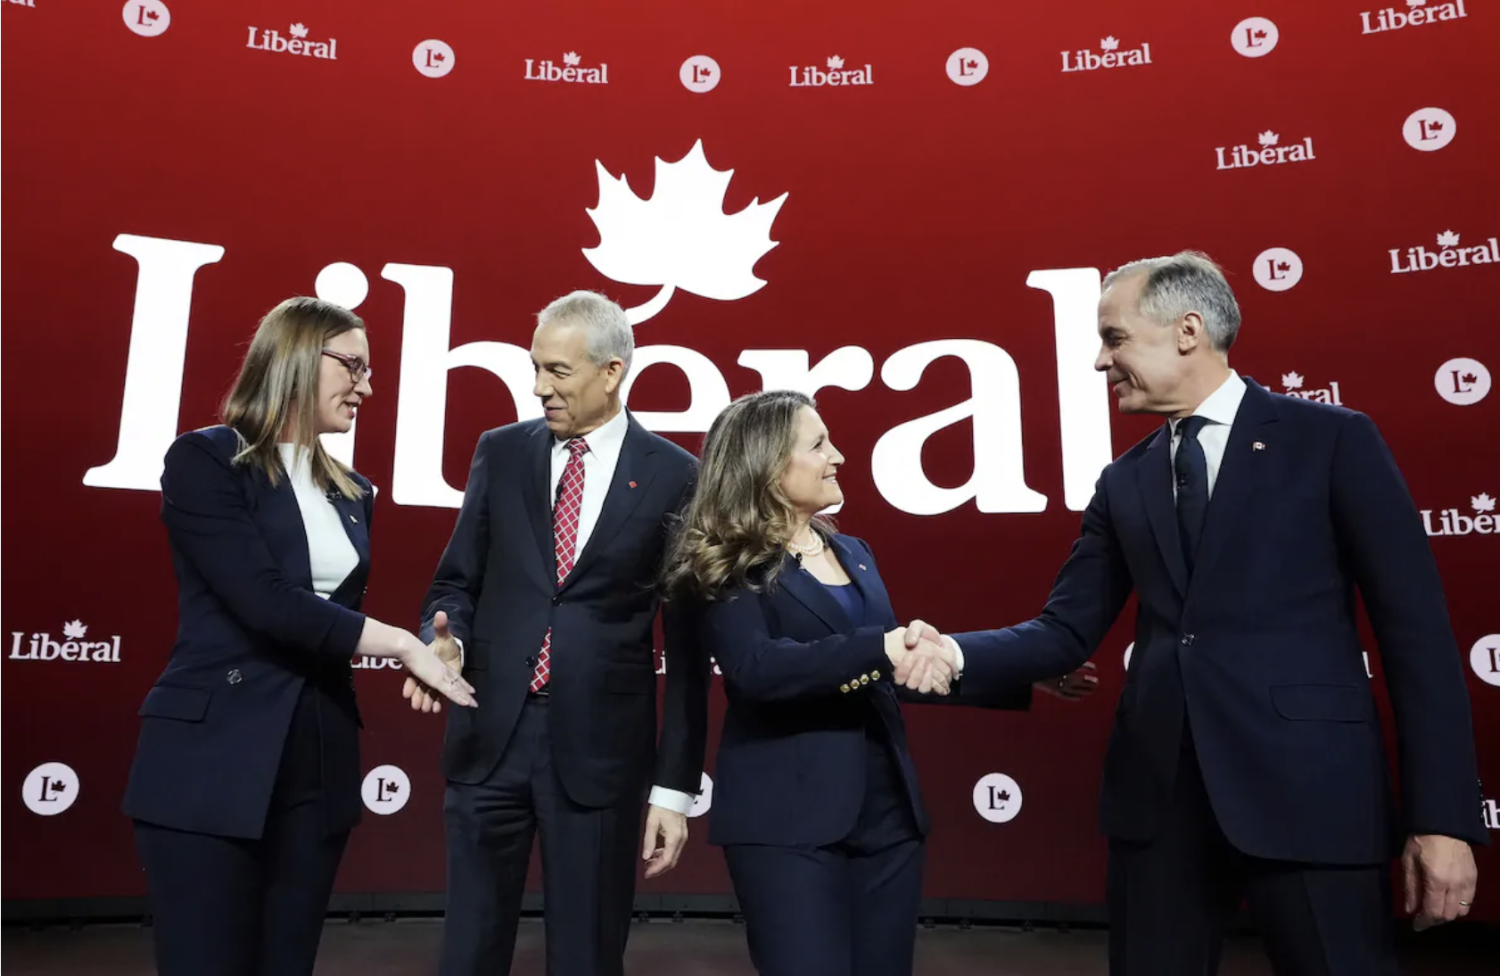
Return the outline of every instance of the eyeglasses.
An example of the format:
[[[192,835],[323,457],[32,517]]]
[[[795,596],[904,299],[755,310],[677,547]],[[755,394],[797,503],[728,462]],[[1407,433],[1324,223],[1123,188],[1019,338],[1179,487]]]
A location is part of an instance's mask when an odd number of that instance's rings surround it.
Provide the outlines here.
[[[356,384],[372,376],[372,369],[359,357],[341,353],[326,349],[322,351],[322,355],[332,358],[340,362],[348,369],[351,378]]]

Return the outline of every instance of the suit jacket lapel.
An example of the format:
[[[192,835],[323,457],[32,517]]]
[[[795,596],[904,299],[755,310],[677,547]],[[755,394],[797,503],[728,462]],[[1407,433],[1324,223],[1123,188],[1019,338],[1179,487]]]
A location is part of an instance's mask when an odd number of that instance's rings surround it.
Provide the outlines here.
[[[336,492],[332,497],[332,504],[338,513],[343,529],[356,551],[358,559],[357,566],[330,597],[331,601],[351,607],[363,593],[369,558],[369,543],[368,528],[364,523],[364,507],[361,501],[347,498]]]
[[[578,553],[571,571],[560,589],[564,589],[587,568],[612,541],[647,493],[656,472],[651,458],[655,451],[647,432],[627,413],[627,427],[620,454],[597,521],[582,552]]]
[[[553,534],[553,509],[551,485],[551,451],[554,439],[548,427],[542,422],[533,430],[528,459],[529,471],[525,481],[525,506],[536,540],[541,557],[543,570],[549,584],[555,582],[556,576],[555,548]]]
[[[1185,598],[1188,590],[1187,568],[1183,557],[1172,485],[1173,477],[1170,448],[1171,432],[1169,426],[1164,426],[1136,466],[1138,485],[1151,527],[1161,554],[1180,596]]]
[[[1265,437],[1265,426],[1278,420],[1273,399],[1262,387],[1247,378],[1245,391],[1232,426],[1206,514],[1200,550],[1195,561],[1193,590],[1200,588],[1199,580],[1203,579],[1222,550],[1227,538],[1240,523],[1244,507],[1258,481],[1261,455],[1254,451],[1253,444]]]
[[[870,569],[868,564],[842,537],[835,535],[831,544],[839,561],[861,595],[865,611],[865,620],[855,622],[857,627],[874,622],[895,627],[895,618],[888,594],[878,574]]]
[[[793,555],[787,554],[782,571],[776,580],[786,591],[820,619],[834,634],[848,633],[854,629],[854,623],[835,598],[827,592],[823,585],[810,574],[803,571]]]

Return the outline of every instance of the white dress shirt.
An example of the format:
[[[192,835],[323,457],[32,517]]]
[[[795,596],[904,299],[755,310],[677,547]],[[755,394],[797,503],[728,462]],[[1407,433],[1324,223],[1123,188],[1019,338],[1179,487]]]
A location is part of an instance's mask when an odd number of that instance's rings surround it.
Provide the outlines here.
[[[1246,389],[1246,384],[1236,371],[1232,370],[1218,389],[1203,401],[1193,413],[1194,416],[1202,416],[1208,420],[1200,429],[1197,439],[1204,452],[1207,470],[1208,493],[1211,498],[1235,417]],[[1181,418],[1170,421],[1171,429],[1170,458],[1174,466],[1177,449],[1181,439]],[[1177,493],[1176,479],[1172,478],[1174,501]]]
[[[1235,370],[1231,370],[1225,381],[1193,411],[1193,415],[1205,417],[1207,421],[1200,430],[1197,438],[1204,452],[1207,468],[1209,497],[1211,497],[1222,462],[1231,428],[1247,386]],[[944,634],[944,643],[955,655],[955,675],[961,675],[964,667],[963,653],[957,642]],[[1169,421],[1171,430],[1170,459],[1174,465],[1177,448],[1181,439],[1180,418]],[[1177,490],[1176,479],[1172,478],[1172,488],[1175,502]]]
[[[321,597],[328,599],[358,565],[358,554],[343,527],[341,516],[323,490],[312,479],[310,457],[307,451],[297,451],[292,443],[280,443],[278,447],[301,513],[307,539],[313,589]]]

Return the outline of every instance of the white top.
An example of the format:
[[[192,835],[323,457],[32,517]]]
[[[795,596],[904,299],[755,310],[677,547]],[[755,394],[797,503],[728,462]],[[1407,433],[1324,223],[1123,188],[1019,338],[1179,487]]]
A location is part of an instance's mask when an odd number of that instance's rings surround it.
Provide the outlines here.
[[[1220,387],[1200,404],[1192,415],[1205,417],[1208,421],[1199,431],[1197,439],[1205,455],[1208,483],[1208,493],[1211,498],[1222,462],[1233,423],[1246,389],[1246,383],[1231,369],[1229,376]],[[1180,430],[1181,419],[1171,420],[1172,436],[1170,446],[1171,461],[1175,466],[1175,455],[1181,439]],[[1175,500],[1177,489],[1175,477],[1171,482]]]
[[[620,456],[628,426],[626,411],[622,408],[613,418],[583,437],[590,450],[583,455],[584,487],[580,508],[575,558],[581,555],[598,520]],[[560,482],[571,453],[566,439],[554,437],[551,452],[551,493],[548,498],[549,510],[554,507]]]
[[[296,452],[293,444],[283,443],[278,445],[283,463],[290,476],[306,532],[313,588],[318,595],[327,600],[358,566],[358,554],[342,525],[342,517],[323,490],[314,483],[311,473],[310,457],[307,451]]]

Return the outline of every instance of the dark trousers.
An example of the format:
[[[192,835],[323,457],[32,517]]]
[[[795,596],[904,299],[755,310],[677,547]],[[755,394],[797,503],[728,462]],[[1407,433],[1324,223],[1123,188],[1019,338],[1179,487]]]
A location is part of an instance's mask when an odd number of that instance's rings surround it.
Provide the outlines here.
[[[546,697],[530,697],[497,767],[482,785],[448,783],[445,802],[448,886],[441,970],[442,976],[503,976],[510,973],[534,835],[540,831],[545,907],[546,973],[550,976],[621,976],[633,902],[636,871],[640,869],[641,818],[649,783],[628,791],[617,806],[601,809],[578,806],[567,797],[553,766]]]
[[[134,824],[137,848],[147,875],[153,918],[157,973],[164,976],[311,976],[337,871],[349,835],[347,831],[329,833],[323,792],[316,720],[306,718],[309,706],[299,706],[271,800],[262,838],[254,840],[180,831],[139,821]]]
[[[865,800],[856,826],[846,839],[830,846],[782,847],[758,845],[727,845],[724,851],[734,890],[744,916],[751,958],[760,976],[911,976],[926,843],[916,828],[909,800],[882,742],[871,741]]]
[[[1156,838],[1145,845],[1110,841],[1107,888],[1110,923],[1110,976],[1212,976],[1217,972],[1226,926],[1243,901],[1261,933],[1273,971],[1278,976],[1393,976],[1397,972],[1391,935],[1391,890],[1388,864],[1350,867],[1271,861],[1245,855],[1230,845],[1213,814],[1189,731],[1185,727],[1169,817]]]

